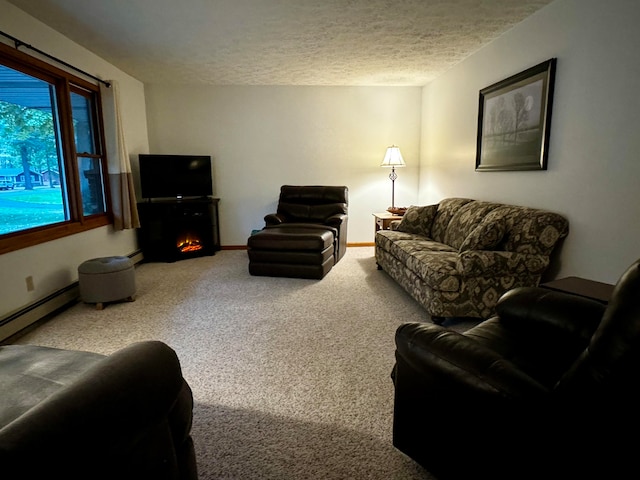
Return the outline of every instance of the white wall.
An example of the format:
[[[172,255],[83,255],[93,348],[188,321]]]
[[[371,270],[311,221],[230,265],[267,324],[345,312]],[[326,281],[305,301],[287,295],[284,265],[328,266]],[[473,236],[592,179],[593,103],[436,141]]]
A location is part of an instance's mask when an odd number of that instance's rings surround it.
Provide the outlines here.
[[[127,255],[137,250],[135,231],[116,232],[110,227],[104,227],[36,246],[0,255],[0,318],[40,300],[76,281],[78,265],[87,259],[106,255]],[[148,149],[148,143],[144,99],[144,88],[142,84],[5,1],[0,0],[0,30],[101,78],[118,80],[123,108],[123,123],[128,149],[132,155]],[[34,277],[35,291],[27,292],[25,279],[28,275]]]
[[[371,212],[384,211],[391,203],[391,184],[388,170],[380,167],[387,145],[399,144],[408,167],[399,170],[396,185],[396,206],[414,204],[417,198],[421,103],[422,89],[417,87],[382,88],[374,87],[204,87],[147,85],[146,94],[151,153],[206,154],[213,156],[215,193],[220,199],[221,242],[223,246],[245,245],[251,230],[262,228],[264,215],[275,211],[280,186],[284,184],[348,185],[350,198],[348,242],[353,243],[373,242],[374,222]]]
[[[635,0],[557,0],[529,18],[425,87],[423,93],[423,120],[419,199],[421,204],[434,203],[445,197],[458,196],[506,202],[549,209],[566,215],[570,222],[570,233],[561,251],[559,275],[574,275],[614,283],[625,269],[640,256],[640,134],[640,30],[637,25],[640,14],[640,3]],[[552,57],[558,58],[548,166],[548,171],[510,172],[475,172],[478,100],[479,90]]]

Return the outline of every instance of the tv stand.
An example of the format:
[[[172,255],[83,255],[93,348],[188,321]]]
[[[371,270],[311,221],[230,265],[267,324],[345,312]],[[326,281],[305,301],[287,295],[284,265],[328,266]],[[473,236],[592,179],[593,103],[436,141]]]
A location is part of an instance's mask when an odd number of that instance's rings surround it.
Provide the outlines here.
[[[195,198],[148,199],[137,204],[141,226],[138,232],[139,243],[143,252],[145,261],[157,261],[172,262],[189,258],[211,255],[221,249],[218,216],[218,207],[219,199],[210,197],[199,197]]]

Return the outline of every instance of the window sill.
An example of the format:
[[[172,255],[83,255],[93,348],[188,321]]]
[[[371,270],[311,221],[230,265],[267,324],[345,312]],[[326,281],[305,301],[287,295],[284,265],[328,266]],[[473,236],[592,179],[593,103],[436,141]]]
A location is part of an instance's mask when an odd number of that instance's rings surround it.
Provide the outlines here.
[[[80,233],[111,224],[111,220],[105,215],[97,215],[97,216],[85,218],[82,222],[68,222],[53,226],[47,226],[34,229],[27,231],[23,231],[7,234],[0,237],[0,255],[25,248],[37,245],[68,236],[74,235]]]

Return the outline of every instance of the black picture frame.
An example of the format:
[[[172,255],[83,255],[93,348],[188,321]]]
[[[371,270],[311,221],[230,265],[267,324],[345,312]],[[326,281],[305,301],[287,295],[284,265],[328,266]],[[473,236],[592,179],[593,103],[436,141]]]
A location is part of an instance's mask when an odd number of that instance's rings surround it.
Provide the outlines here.
[[[501,171],[546,170],[547,166],[556,63],[556,59],[552,58],[520,73],[480,90],[479,101],[476,164],[476,171]]]

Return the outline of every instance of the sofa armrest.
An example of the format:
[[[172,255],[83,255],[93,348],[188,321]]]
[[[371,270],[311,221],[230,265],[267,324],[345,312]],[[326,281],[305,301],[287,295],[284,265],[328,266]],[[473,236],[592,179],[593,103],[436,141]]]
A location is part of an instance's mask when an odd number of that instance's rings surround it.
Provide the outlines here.
[[[600,323],[607,306],[596,301],[570,294],[555,291],[539,287],[522,287],[510,290],[501,297],[496,306],[496,311],[502,324],[514,331],[521,331],[546,337],[554,337],[565,336],[567,340],[573,339],[584,344],[590,339]]]
[[[548,391],[545,387],[527,375],[497,353],[474,340],[456,332],[437,325],[420,323],[407,323],[399,327],[396,332],[396,356],[413,369],[413,375],[423,378],[435,392],[447,385],[456,384],[456,395],[463,393],[478,399],[492,397],[519,399],[528,399],[545,395]]]
[[[470,277],[476,276],[485,277],[524,275],[541,275],[547,268],[549,264],[549,257],[544,255],[519,253],[506,251],[469,250],[459,253],[456,268],[463,276]]]
[[[264,218],[265,223],[267,226],[278,225],[285,222],[286,220],[282,215],[275,213],[269,213],[271,214],[267,214]]]
[[[337,228],[339,228],[343,223],[347,221],[348,215],[346,214],[334,214],[327,218],[324,223],[327,225]]]
[[[148,341],[133,344],[114,353],[88,370],[74,383],[60,390],[0,430],[0,462],[4,472],[20,472],[20,478],[38,478],[39,474],[69,478],[108,478],[121,471],[121,478],[130,478],[130,474],[159,475],[155,478],[180,478],[178,471],[185,466],[177,465],[176,457],[184,457],[192,447],[190,432],[193,403],[191,391],[182,376],[179,361],[174,351],[162,342]]]

